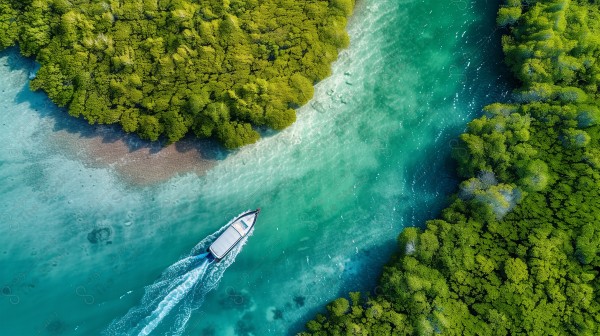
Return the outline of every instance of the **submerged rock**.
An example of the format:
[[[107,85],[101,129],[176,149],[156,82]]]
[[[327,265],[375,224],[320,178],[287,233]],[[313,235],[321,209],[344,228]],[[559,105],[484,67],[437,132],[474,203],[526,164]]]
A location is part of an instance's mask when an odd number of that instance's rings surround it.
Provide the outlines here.
[[[277,308],[273,310],[273,319],[275,320],[279,320],[283,319],[283,311],[281,309],[277,309]]]
[[[247,313],[243,315],[242,319],[238,320],[235,327],[235,331],[237,335],[244,336],[248,336],[255,335],[256,328],[252,322],[253,318],[251,314]]]
[[[305,299],[307,299],[303,296],[295,296],[294,299],[293,299],[297,307],[303,307],[305,304]]]
[[[215,327],[211,326],[210,326],[203,329],[202,328],[201,335],[206,336],[212,336],[216,335],[216,331]]]
[[[107,242],[107,244],[113,243],[109,240],[111,238],[112,234],[112,229],[109,227],[100,227],[102,228],[97,228],[88,233],[87,239],[91,242],[89,243],[95,244],[103,242]]]
[[[67,327],[64,321],[58,319],[54,319],[46,324],[45,328],[48,333],[52,335],[59,335],[63,334],[67,331]]]

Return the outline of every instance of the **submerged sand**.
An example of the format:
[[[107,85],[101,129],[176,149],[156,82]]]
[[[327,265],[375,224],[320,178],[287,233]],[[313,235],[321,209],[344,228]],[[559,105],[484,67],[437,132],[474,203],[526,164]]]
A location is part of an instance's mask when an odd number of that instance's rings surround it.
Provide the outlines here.
[[[218,160],[226,156],[225,152],[215,143],[209,140],[185,139],[175,144],[167,145],[163,143],[145,141],[134,135],[127,134],[115,127],[85,125],[89,128],[84,131],[76,131],[72,129],[61,129],[54,132],[52,142],[61,147],[64,152],[69,153],[89,165],[101,168],[108,167],[112,169],[127,182],[136,185],[148,185],[158,183],[169,179],[174,176],[187,173],[202,175],[211,168],[215,166]]]

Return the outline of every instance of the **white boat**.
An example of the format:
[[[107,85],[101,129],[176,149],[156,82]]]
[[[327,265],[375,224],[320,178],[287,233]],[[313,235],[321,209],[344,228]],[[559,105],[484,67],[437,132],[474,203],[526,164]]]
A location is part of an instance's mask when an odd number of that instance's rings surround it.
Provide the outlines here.
[[[250,232],[253,227],[260,212],[260,208],[256,210],[251,210],[247,211],[235,218],[227,228],[209,247],[207,251],[215,260],[219,261],[225,257],[232,249],[235,246]]]

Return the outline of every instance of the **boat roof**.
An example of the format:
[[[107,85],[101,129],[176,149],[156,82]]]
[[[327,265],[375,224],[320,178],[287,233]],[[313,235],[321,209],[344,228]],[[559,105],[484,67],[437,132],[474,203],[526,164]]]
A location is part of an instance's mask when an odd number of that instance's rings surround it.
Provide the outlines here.
[[[231,247],[235,245],[242,236],[233,226],[229,226],[213,243],[210,247],[211,251],[216,258],[220,258],[224,257],[231,248]]]

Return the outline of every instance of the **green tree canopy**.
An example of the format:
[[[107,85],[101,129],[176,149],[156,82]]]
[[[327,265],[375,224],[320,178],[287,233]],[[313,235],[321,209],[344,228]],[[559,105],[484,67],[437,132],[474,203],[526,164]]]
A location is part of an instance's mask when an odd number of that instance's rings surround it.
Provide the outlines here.
[[[153,140],[163,137],[173,143],[191,132],[200,137],[214,137],[230,149],[257,141],[260,128],[284,129],[297,120],[294,109],[309,101],[313,94],[313,85],[327,76],[340,48],[345,48],[349,42],[345,27],[354,6],[354,0],[273,0],[269,1],[157,0],[110,1],[80,0],[0,0],[0,49],[17,44],[24,56],[35,56],[41,67],[31,85],[34,90],[44,90],[56,104],[67,107],[71,115],[84,117],[91,123],[111,124],[119,123],[126,132],[136,132],[143,138]]]

